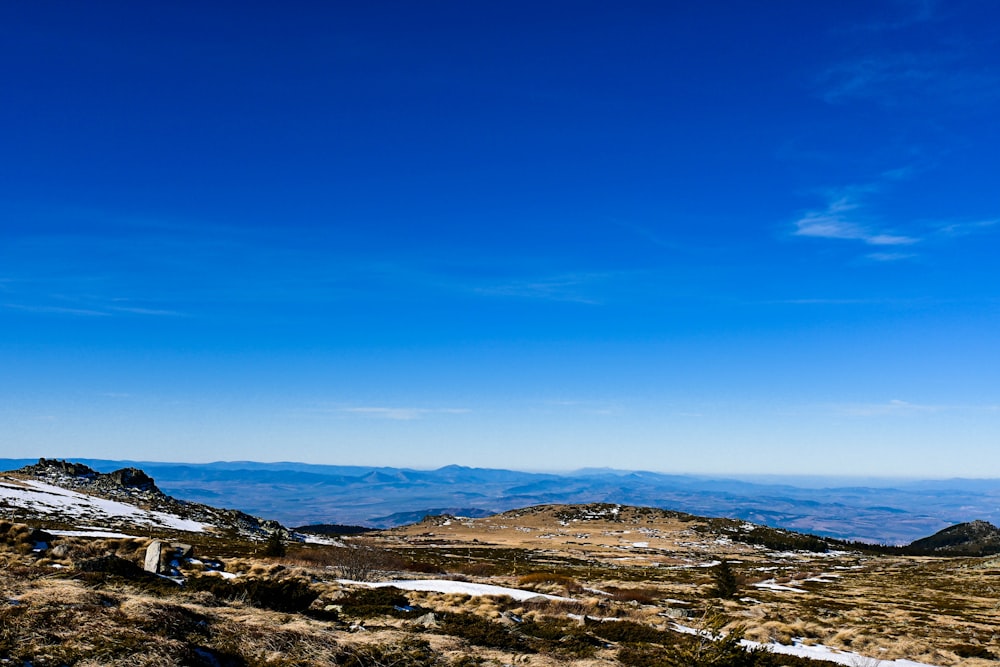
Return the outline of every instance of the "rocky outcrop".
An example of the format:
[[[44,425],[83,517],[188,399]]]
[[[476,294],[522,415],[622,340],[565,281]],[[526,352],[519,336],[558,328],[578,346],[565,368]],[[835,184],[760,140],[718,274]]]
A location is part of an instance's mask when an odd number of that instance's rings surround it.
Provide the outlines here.
[[[159,491],[156,486],[153,479],[140,469],[128,467],[110,473],[106,476],[112,481],[120,486],[125,487],[138,489],[144,491]]]
[[[157,488],[153,479],[140,469],[130,467],[117,470],[107,474],[100,473],[83,464],[43,458],[37,463],[20,469],[14,472],[66,488],[83,489],[95,494],[99,493],[108,498],[126,500],[148,492],[154,497],[163,495],[161,491]]]
[[[14,471],[18,475],[90,495],[134,505],[143,509],[169,513],[183,518],[217,527],[219,531],[253,539],[265,539],[276,531],[289,535],[293,540],[302,538],[284,528],[280,523],[255,517],[237,510],[223,509],[177,499],[163,493],[152,478],[140,469],[132,467],[123,468],[106,474],[98,472],[83,464],[43,458],[36,463]]]
[[[906,553],[918,555],[981,556],[1000,554],[1000,529],[989,522],[979,520],[952,526],[930,536],[913,542],[904,549]]]

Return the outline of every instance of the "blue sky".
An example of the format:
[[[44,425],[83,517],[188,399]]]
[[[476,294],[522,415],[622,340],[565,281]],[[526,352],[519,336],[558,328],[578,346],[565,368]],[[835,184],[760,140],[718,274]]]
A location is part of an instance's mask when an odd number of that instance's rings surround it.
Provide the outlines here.
[[[566,2],[165,3],[5,2],[0,16],[0,455],[198,461],[246,459],[432,467],[448,464],[554,470],[596,465],[678,472],[1000,477],[1000,176],[1000,5],[959,2]]]

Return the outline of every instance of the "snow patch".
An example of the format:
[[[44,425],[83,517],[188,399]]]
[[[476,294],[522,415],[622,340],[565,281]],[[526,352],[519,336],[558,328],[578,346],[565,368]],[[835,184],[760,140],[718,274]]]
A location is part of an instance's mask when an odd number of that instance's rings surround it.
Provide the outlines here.
[[[87,529],[85,530],[46,530],[45,532],[55,535],[69,537],[88,537],[111,538],[136,538],[136,536],[118,532],[98,529]]]
[[[119,521],[125,520],[145,526],[167,528],[190,532],[204,532],[209,527],[199,522],[188,520],[175,515],[153,510],[144,510],[134,506],[85,494],[32,480],[26,480],[16,485],[8,483],[0,483],[0,501],[29,509],[42,514],[54,514],[62,518],[85,519],[89,522]]]
[[[412,580],[397,580],[382,582],[361,582],[339,578],[337,583],[370,587],[394,587],[403,590],[446,593],[455,593],[473,596],[507,596],[519,601],[540,597],[546,599],[567,601],[572,599],[552,595],[536,593],[536,592],[493,585],[440,579]]]
[[[782,585],[775,582],[772,578],[771,580],[755,583],[753,586],[760,589],[764,589],[776,591],[780,591],[802,593],[806,593],[807,591],[797,588]]]

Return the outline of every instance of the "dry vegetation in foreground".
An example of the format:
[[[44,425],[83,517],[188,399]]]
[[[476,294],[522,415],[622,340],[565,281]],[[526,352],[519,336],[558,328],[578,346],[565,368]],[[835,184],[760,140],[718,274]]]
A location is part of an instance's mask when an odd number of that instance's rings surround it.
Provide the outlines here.
[[[52,538],[47,551],[34,550],[40,536],[25,525],[0,523],[0,662],[38,667],[115,665],[274,666],[307,665],[470,667],[476,665],[683,667],[796,667],[832,664],[744,650],[735,644],[741,635],[760,642],[801,640],[859,653],[872,661],[902,658],[947,666],[988,667],[1000,657],[995,628],[1000,627],[1000,559],[981,558],[940,559],[772,550],[713,533],[694,522],[647,514],[573,515],[567,510],[555,518],[542,512],[482,520],[438,520],[357,540],[357,546],[291,545],[281,558],[263,558],[260,544],[205,540],[197,546],[196,561],[180,563],[184,585],[139,570],[148,539]],[[445,577],[521,588],[570,599],[489,597],[365,587],[337,582],[350,572],[358,579]],[[710,629],[720,639],[713,641],[677,632],[674,624]],[[737,589],[720,585],[722,567],[702,567],[724,560]],[[205,567],[211,557],[221,560],[231,580]]]

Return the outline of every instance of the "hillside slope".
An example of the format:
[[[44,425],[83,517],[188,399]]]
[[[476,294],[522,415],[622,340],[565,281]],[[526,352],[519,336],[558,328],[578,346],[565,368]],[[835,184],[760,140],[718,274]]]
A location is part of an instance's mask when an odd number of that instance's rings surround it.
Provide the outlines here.
[[[289,532],[276,521],[261,519],[237,510],[222,509],[177,499],[163,493],[144,471],[130,467],[103,474],[83,464],[42,458],[36,463],[0,475],[0,512],[9,519],[48,528],[84,531],[102,530],[145,533],[160,530],[226,535],[260,539],[276,531]]]
[[[952,526],[930,536],[915,541],[906,547],[906,552],[915,555],[983,556],[993,555],[1000,553],[1000,529],[989,522],[978,520]]]

